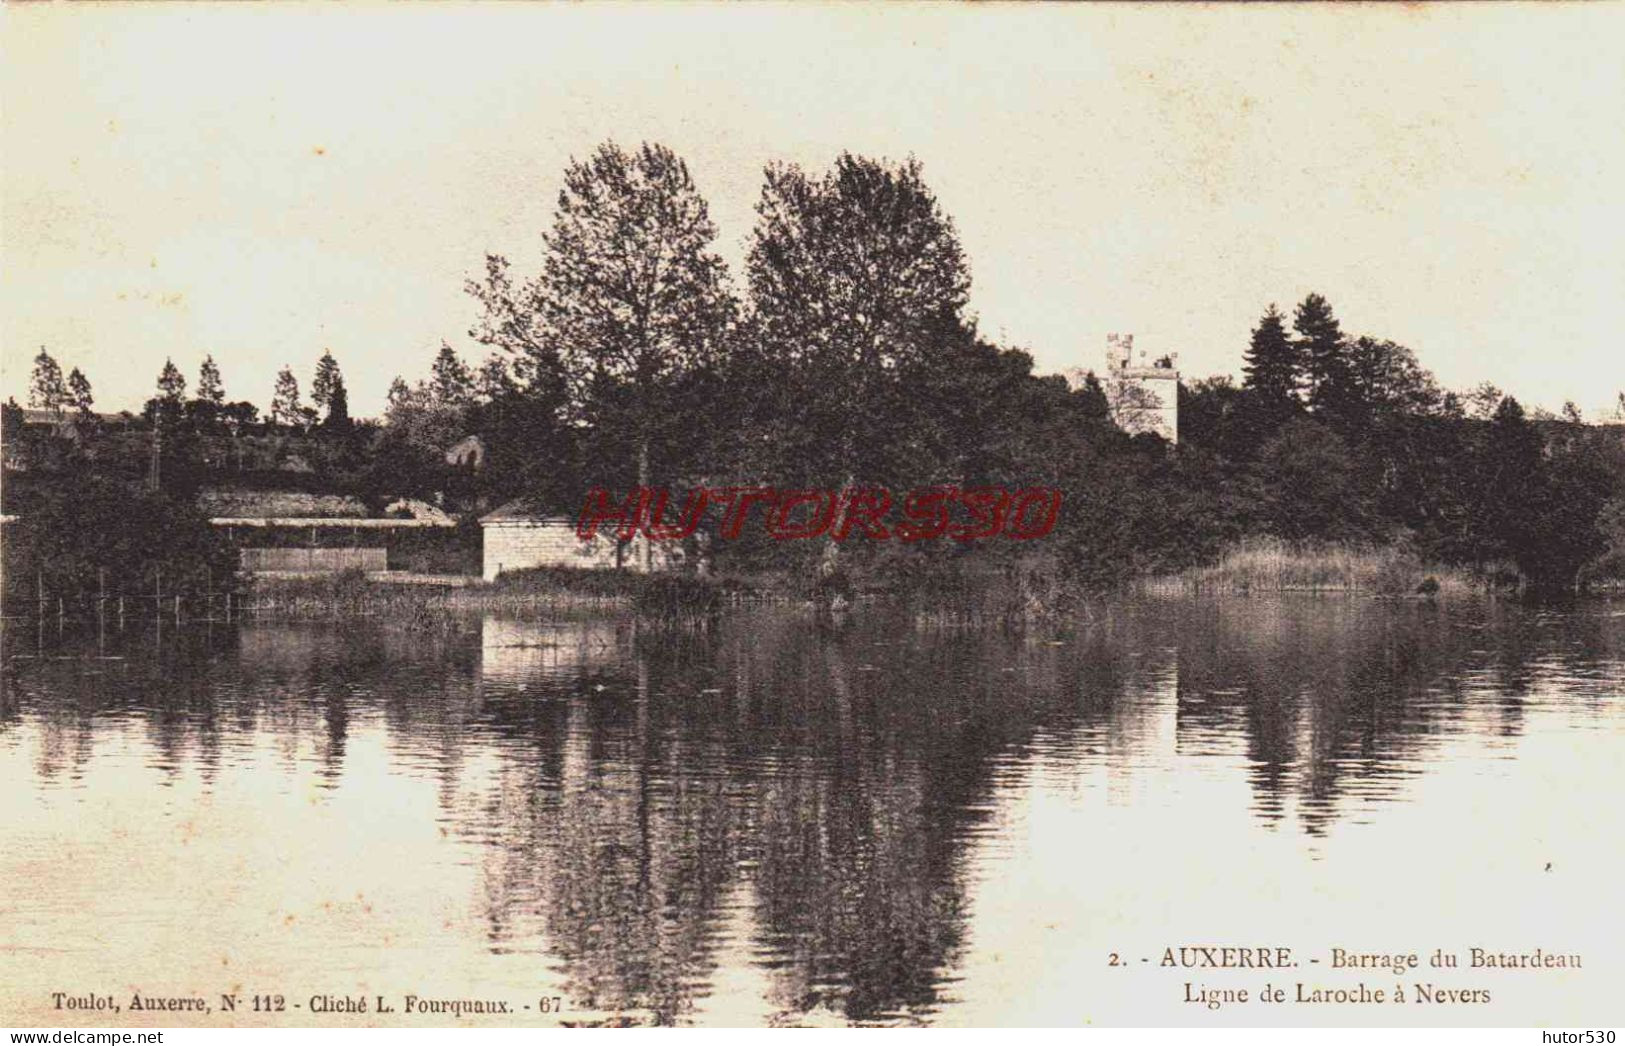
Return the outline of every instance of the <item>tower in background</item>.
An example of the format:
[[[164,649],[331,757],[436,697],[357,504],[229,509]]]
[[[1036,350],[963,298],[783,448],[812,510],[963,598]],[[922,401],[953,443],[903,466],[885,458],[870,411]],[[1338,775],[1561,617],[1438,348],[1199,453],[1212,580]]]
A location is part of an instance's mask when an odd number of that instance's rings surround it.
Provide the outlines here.
[[[1135,353],[1133,334],[1114,334],[1107,335],[1106,368],[1102,381],[1114,422],[1129,434],[1154,433],[1174,443],[1178,438],[1178,390],[1179,378],[1177,354],[1167,354],[1148,361],[1144,348]]]

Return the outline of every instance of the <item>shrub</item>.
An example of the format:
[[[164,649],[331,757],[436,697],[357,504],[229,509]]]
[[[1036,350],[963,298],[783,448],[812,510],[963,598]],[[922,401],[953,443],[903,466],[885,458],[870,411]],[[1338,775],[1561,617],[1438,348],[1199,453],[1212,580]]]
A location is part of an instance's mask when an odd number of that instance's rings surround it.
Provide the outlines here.
[[[18,520],[6,526],[4,546],[6,597],[27,598],[42,581],[47,591],[70,599],[93,597],[104,583],[109,594],[149,595],[160,585],[163,596],[199,597],[208,588],[218,592],[237,586],[235,552],[190,499],[178,498],[105,478],[85,477],[71,485],[57,482],[39,491],[27,506],[19,507]]]

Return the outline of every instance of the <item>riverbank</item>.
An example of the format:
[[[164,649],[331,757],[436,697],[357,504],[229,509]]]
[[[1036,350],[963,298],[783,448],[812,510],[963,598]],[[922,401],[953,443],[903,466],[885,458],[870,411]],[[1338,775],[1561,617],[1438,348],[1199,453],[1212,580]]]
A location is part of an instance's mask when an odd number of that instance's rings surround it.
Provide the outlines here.
[[[555,611],[614,609],[667,618],[703,616],[727,605],[786,604],[838,609],[858,602],[897,601],[944,612],[973,612],[978,620],[1065,618],[1101,594],[1069,585],[1054,570],[1034,569],[989,571],[985,573],[936,572],[920,577],[871,577],[862,572],[819,581],[777,573],[700,577],[572,568],[542,568],[508,573],[493,582],[458,576],[412,578],[412,585],[353,572],[324,576],[256,578],[243,608],[286,617],[369,616],[407,617],[450,610]],[[1477,570],[1426,563],[1405,548],[1293,543],[1255,538],[1232,546],[1216,562],[1173,573],[1133,579],[1119,587],[1118,593],[1153,598],[1298,592],[1355,593],[1387,597],[1449,598],[1518,587],[1518,575],[1506,568]]]
[[[166,591],[159,604],[165,621],[229,621],[236,617],[292,620],[383,619],[423,628],[439,627],[451,614],[490,611],[521,616],[632,613],[651,621],[681,624],[710,620],[720,608],[787,605],[823,612],[880,603],[903,607],[927,620],[958,626],[1067,626],[1089,619],[1102,602],[1119,598],[1170,599],[1261,596],[1276,593],[1324,593],[1395,599],[1438,599],[1524,592],[1522,580],[1510,567],[1468,568],[1428,564],[1404,548],[1301,544],[1255,539],[1232,546],[1210,564],[1131,579],[1111,588],[1090,588],[1067,582],[1053,564],[1040,559],[1021,564],[962,563],[925,570],[884,572],[851,567],[825,579],[789,571],[731,572],[710,578],[581,568],[542,568],[508,573],[492,583],[473,575],[390,572],[252,576],[208,594],[190,593],[183,605]],[[98,611],[122,623],[125,614],[151,616],[152,594],[111,595],[102,600],[80,594],[7,603],[7,616],[97,620]],[[1619,581],[1591,578],[1586,587],[1591,592],[1621,592]]]

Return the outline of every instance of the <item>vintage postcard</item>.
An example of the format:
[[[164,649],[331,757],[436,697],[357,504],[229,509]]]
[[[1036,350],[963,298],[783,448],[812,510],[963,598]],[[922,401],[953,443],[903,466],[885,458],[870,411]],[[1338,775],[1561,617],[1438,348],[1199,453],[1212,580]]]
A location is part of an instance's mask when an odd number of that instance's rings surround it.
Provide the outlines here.
[[[1052,1027],[1531,1029],[1520,1041],[1609,1044],[1622,1016],[1625,692],[1625,4],[8,4],[0,10],[0,443],[0,687],[0,1022],[17,1042],[153,1042],[246,1029],[544,1029],[581,1026]]]

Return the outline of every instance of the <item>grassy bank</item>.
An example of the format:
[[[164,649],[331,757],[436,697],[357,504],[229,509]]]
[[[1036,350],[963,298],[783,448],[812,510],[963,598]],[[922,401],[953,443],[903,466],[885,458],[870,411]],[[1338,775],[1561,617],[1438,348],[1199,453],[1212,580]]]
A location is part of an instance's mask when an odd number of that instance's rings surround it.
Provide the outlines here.
[[[1393,596],[1416,595],[1456,595],[1487,591],[1517,580],[1505,570],[1482,572],[1425,563],[1413,553],[1396,546],[1369,547],[1318,543],[1295,543],[1274,539],[1251,539],[1232,547],[1214,564],[1189,568],[1181,572],[1138,580],[1129,586],[1138,593],[1159,596],[1233,594],[1297,591],[1356,592]]]

